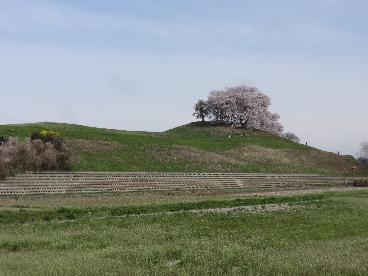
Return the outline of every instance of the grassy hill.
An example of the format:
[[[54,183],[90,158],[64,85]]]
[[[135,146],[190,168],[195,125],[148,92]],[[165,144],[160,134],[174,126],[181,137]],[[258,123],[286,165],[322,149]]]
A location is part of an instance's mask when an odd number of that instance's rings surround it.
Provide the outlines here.
[[[6,136],[29,137],[32,132],[44,129],[56,131],[68,141],[73,153],[73,170],[78,171],[140,171],[235,172],[307,173],[314,173],[340,175],[352,173],[351,167],[358,166],[358,174],[363,174],[367,172],[352,156],[340,156],[295,143],[270,134],[257,131],[249,131],[217,126],[208,126],[198,123],[193,123],[175,128],[161,133],[139,132],[132,132],[97,128],[75,125],[55,123],[38,123],[34,124],[14,125],[0,125],[0,136]]]

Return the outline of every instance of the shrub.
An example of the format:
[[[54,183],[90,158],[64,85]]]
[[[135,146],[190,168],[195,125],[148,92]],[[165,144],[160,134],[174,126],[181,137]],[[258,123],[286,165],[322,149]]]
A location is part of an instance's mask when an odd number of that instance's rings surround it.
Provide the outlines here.
[[[38,133],[37,132],[32,134],[31,139],[33,146],[31,146],[31,152],[33,152],[33,156],[40,159],[35,166],[37,168],[40,170],[53,170],[57,169],[66,170],[70,169],[70,161],[71,153],[64,140],[60,137],[58,133],[53,131],[47,130],[43,130]]]
[[[19,149],[19,156],[23,156],[22,157],[24,161],[19,163],[23,164],[23,169],[27,171],[29,170],[34,171],[66,170],[70,169],[70,151],[63,139],[59,138],[57,139],[53,139],[45,143],[43,140],[27,140]]]
[[[38,132],[33,132],[30,138],[32,139],[30,140],[36,140],[41,139],[40,133]]]
[[[20,142],[16,139],[11,139],[2,146],[0,148],[0,178],[4,179],[4,178],[17,172],[32,171],[70,170],[71,166],[70,161],[71,153],[65,141],[54,132],[41,133],[33,133],[30,138],[25,140],[24,142]]]
[[[18,141],[15,139],[9,139],[4,144],[0,146],[0,179],[4,179],[6,177],[15,173],[16,172],[17,154],[17,145]]]
[[[45,142],[48,142],[52,140],[56,137],[60,137],[58,133],[54,131],[44,130],[39,131],[41,132],[36,132],[32,134],[31,139],[33,140],[37,140],[37,139],[41,140]]]
[[[300,143],[300,141],[299,137],[295,134],[290,132],[287,132],[285,133],[281,136],[285,139],[292,141],[296,143]]]

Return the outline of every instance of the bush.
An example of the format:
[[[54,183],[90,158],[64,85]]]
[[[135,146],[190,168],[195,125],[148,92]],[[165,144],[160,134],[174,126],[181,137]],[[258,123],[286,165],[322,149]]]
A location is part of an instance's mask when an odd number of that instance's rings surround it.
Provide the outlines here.
[[[45,130],[41,130],[40,132],[36,132],[32,133],[31,138],[31,140],[41,140],[45,142],[49,142],[55,138],[59,138],[61,139],[58,133],[53,131]]]
[[[24,142],[20,142],[16,139],[11,139],[2,146],[0,148],[0,178],[4,179],[4,178],[17,172],[34,171],[70,170],[71,166],[70,161],[71,153],[64,140],[54,132],[48,132],[46,133],[33,133],[30,139],[26,139]]]
[[[51,131],[43,130],[39,133],[42,141],[43,140],[44,142],[48,142],[52,140],[55,137],[59,137],[59,134],[57,132]]]
[[[30,140],[37,140],[41,139],[40,133],[38,132],[33,132],[30,138],[32,139]]]
[[[300,139],[299,138],[296,134],[289,132],[285,133],[281,136],[285,139],[292,141],[296,143],[300,143]]]
[[[17,165],[16,167],[17,161],[17,142],[19,142],[15,139],[9,139],[9,140],[1,145],[0,146],[0,179],[3,179],[8,176],[13,175],[16,171]]]
[[[43,130],[38,133],[33,133],[31,137],[31,143],[33,143],[29,151],[32,152],[34,157],[38,158],[37,163],[33,166],[41,170],[53,170],[57,169],[66,170],[70,169],[70,159],[71,153],[65,142],[59,135],[57,132],[47,130]]]

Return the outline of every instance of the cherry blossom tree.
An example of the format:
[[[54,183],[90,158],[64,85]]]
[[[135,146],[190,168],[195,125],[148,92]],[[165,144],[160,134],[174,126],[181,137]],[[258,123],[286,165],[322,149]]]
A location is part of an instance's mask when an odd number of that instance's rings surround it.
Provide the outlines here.
[[[254,87],[242,86],[238,86],[236,87],[226,88],[223,90],[215,90],[210,93],[207,102],[209,116],[213,121],[229,125],[233,127],[243,128],[251,130],[259,130],[279,135],[282,135],[283,127],[279,121],[279,115],[270,111],[269,108],[271,101],[269,97],[264,94],[258,89]]]

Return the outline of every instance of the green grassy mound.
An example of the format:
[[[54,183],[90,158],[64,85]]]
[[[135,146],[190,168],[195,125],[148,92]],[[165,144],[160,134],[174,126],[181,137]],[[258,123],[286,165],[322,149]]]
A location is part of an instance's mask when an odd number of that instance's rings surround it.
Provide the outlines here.
[[[6,136],[29,137],[32,132],[44,129],[56,131],[65,138],[72,149],[73,155],[73,170],[78,171],[166,171],[189,172],[258,172],[281,173],[314,173],[340,175],[345,174],[351,174],[353,165],[358,167],[356,174],[362,174],[366,172],[353,157],[345,156],[340,156],[292,142],[264,132],[242,130],[219,126],[210,126],[199,123],[193,123],[160,133],[140,132],[132,132],[97,128],[75,125],[55,123],[35,123],[37,124],[14,125],[0,125],[0,136]]]

